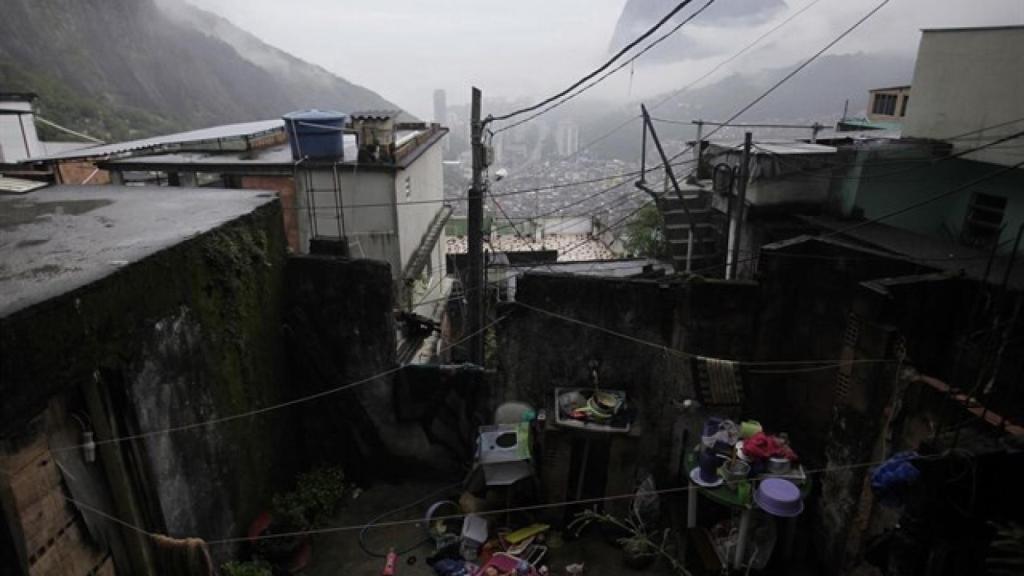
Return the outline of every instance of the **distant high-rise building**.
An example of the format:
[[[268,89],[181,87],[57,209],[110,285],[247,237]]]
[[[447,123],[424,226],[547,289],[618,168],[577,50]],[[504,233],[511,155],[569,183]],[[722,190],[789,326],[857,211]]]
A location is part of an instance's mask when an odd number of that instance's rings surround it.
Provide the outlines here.
[[[443,89],[436,89],[433,94],[434,120],[437,124],[445,125],[448,123],[447,114],[446,91]]]
[[[555,132],[556,147],[559,156],[564,157],[572,156],[578,151],[579,145],[579,132],[578,127],[574,122],[563,120],[558,123]]]

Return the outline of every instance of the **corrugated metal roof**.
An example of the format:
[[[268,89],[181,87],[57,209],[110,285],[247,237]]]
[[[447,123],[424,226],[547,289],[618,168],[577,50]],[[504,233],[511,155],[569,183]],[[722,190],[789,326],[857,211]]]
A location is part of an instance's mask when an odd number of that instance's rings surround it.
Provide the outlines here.
[[[82,159],[102,159],[130,153],[148,150],[171,150],[190,144],[213,143],[219,141],[233,140],[259,136],[284,129],[284,121],[279,119],[224,125],[155,137],[124,142],[98,145],[71,151],[54,154],[32,159],[35,161],[44,161]]]
[[[33,180],[11,177],[7,177],[0,175],[0,194],[24,194],[49,185],[46,183]]]

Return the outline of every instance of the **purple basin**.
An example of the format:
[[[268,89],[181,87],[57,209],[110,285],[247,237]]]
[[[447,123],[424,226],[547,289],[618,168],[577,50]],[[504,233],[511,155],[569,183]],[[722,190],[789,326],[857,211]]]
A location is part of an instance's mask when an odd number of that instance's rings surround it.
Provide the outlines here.
[[[793,517],[798,515],[802,512],[804,507],[799,488],[790,481],[776,478],[769,478],[761,482],[753,498],[758,507],[772,515],[782,517]]]

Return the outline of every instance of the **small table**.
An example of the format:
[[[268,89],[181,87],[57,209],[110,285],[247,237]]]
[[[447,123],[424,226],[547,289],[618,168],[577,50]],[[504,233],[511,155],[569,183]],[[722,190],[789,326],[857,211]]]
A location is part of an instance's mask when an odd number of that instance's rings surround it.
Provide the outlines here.
[[[735,554],[731,563],[726,558],[726,564],[734,568],[740,568],[745,554],[753,513],[756,507],[752,501],[744,501],[740,496],[739,491],[735,485],[724,484],[714,487],[706,487],[698,485],[690,479],[687,500],[687,529],[696,527],[697,516],[698,492],[714,502],[724,506],[741,511],[739,531]],[[687,472],[698,466],[698,455],[702,446],[698,445],[693,450],[687,451],[685,458],[685,465]],[[798,484],[802,498],[806,499],[812,488],[811,479],[808,475],[802,484]],[[785,478],[785,475],[764,474],[749,479],[752,483],[761,479],[775,477]],[[751,497],[754,492],[754,486],[751,486]]]

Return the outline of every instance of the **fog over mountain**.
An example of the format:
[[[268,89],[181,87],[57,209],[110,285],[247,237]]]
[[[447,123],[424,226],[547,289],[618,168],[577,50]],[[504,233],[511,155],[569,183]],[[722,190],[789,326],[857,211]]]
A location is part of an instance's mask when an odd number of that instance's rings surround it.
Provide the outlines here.
[[[786,3],[782,0],[736,0],[716,2],[701,10],[707,4],[706,0],[694,0],[665,24],[663,29],[667,30],[699,11],[698,15],[678,32],[650,52],[647,61],[658,60],[686,60],[714,54],[718,51],[705,44],[691,32],[693,27],[742,27],[760,24],[785,11]],[[616,26],[609,48],[610,52],[617,51],[659,21],[678,4],[678,0],[627,0]]]
[[[353,84],[317,66],[301,61],[237,28],[228,21],[182,3],[162,3],[176,8],[171,17],[151,0],[2,0],[0,23],[0,91],[32,91],[39,94],[40,115],[104,139],[128,138],[219,124],[273,118],[292,110],[313,105],[343,109],[395,107],[390,101],[367,89]]]

